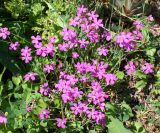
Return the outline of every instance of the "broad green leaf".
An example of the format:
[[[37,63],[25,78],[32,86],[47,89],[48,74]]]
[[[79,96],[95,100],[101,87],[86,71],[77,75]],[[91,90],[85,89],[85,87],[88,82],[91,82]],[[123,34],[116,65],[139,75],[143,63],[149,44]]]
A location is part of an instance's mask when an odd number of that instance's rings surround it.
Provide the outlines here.
[[[124,72],[120,71],[119,70],[116,74],[116,75],[118,79],[123,79],[124,77]]]
[[[13,83],[17,86],[21,83],[22,79],[22,76],[13,76],[12,79]]]
[[[144,79],[147,77],[146,76],[143,72],[139,71],[138,71],[133,75],[136,76],[141,79],[145,78]]]
[[[98,133],[94,130],[90,130],[89,133]]]
[[[135,129],[133,129],[133,132],[136,133],[146,133],[146,132],[141,123],[139,122],[135,122],[134,125]]]
[[[60,100],[59,99],[55,99],[54,101],[54,105],[57,107],[60,107]]]
[[[116,118],[114,118],[111,116],[110,115],[111,122],[109,122],[108,126],[107,124],[108,129],[108,133],[133,133],[128,129],[126,129],[121,121]]]
[[[149,56],[154,56],[155,52],[156,52],[156,48],[151,48],[146,50],[146,54]]]
[[[145,80],[141,80],[137,82],[136,83],[134,87],[140,91],[146,86],[147,82]]]
[[[47,122],[41,121],[40,124],[41,126],[46,127],[47,126]]]

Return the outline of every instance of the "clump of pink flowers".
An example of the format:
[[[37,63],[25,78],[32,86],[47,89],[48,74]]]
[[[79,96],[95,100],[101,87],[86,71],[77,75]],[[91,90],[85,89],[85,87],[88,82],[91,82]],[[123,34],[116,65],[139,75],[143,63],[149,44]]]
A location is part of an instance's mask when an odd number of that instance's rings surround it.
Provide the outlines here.
[[[65,112],[61,112],[62,116],[58,116],[55,120],[58,127],[65,128],[69,115],[73,114],[75,119],[83,118],[86,117],[90,121],[100,125],[105,126],[106,120],[105,111],[106,113],[106,101],[109,100],[109,95],[105,90],[115,85],[118,80],[114,70],[110,69],[112,62],[107,60],[113,55],[109,56],[115,51],[110,50],[110,45],[111,47],[114,40],[118,47],[114,48],[122,48],[128,51],[134,50],[138,47],[137,42],[142,40],[144,37],[141,31],[143,25],[141,21],[137,19],[133,24],[135,29],[131,31],[125,31],[121,32],[114,37],[110,31],[104,31],[103,23],[98,14],[94,11],[90,11],[82,5],[77,9],[77,13],[75,17],[70,19],[69,25],[74,27],[63,28],[60,34],[62,41],[61,43],[59,39],[54,36],[49,37],[48,40],[43,39],[41,35],[31,36],[31,42],[32,42],[30,47],[26,46],[20,50],[21,60],[28,64],[33,60],[42,63],[38,63],[43,66],[38,69],[33,69],[36,71],[34,72],[29,72],[24,75],[24,81],[37,81],[38,83],[37,77],[40,72],[36,72],[39,70],[43,71],[43,77],[39,76],[41,83],[39,83],[39,89],[35,91],[41,94],[38,95],[48,102],[53,97],[53,103],[56,97],[60,101],[62,106],[61,111],[66,110],[68,114],[65,114]],[[38,115],[40,120],[48,119],[51,115],[49,113],[55,110],[59,111],[58,107],[52,110],[52,108],[46,109],[41,110]],[[133,61],[129,61],[124,68],[128,75],[136,73],[136,66]],[[146,74],[153,73],[153,68],[152,64],[145,62],[141,67],[142,71]],[[10,34],[7,28],[0,28],[0,38],[6,39]],[[9,45],[9,49],[14,51],[17,50],[20,45],[18,41]],[[7,123],[7,119],[4,115],[0,115],[0,123]],[[32,108],[27,106],[26,108],[27,112],[31,112]],[[50,89],[53,83],[54,88]],[[101,44],[103,40],[106,44]],[[79,34],[77,29],[81,31]],[[82,58],[85,56],[85,59]],[[151,17],[147,19],[151,19]],[[70,59],[72,62],[71,64]]]
[[[122,32],[117,36],[116,41],[116,43],[120,46],[118,47],[124,48],[128,51],[129,51],[133,50],[136,45],[134,41],[134,37],[132,33],[131,32],[125,33],[127,32]]]

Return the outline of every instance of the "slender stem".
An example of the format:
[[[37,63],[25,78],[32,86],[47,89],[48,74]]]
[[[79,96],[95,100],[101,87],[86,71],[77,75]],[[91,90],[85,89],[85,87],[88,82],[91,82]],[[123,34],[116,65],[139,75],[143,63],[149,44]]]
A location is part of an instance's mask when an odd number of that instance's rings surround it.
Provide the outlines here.
[[[6,67],[4,67],[0,75],[0,83],[1,81],[3,76],[5,71],[6,71]]]

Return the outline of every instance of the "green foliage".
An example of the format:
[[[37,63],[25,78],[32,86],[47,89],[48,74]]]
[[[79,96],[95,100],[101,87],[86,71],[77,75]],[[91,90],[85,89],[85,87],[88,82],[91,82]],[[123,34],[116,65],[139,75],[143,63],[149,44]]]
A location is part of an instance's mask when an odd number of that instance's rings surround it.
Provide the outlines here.
[[[125,128],[122,122],[115,118],[111,117],[110,118],[111,122],[109,122],[108,126],[107,124],[108,129],[108,133],[123,133],[121,132],[126,133],[133,133],[131,131]]]
[[[8,0],[3,3],[0,9],[1,20],[0,21],[0,26],[4,27],[8,27],[11,32],[11,36],[6,40],[0,40],[0,63],[2,66],[0,73],[0,115],[3,111],[8,120],[7,125],[0,125],[0,133],[24,132],[28,133],[51,132],[70,133],[81,132],[97,133],[101,132],[114,133],[144,133],[149,131],[146,127],[152,124],[157,128],[159,127],[159,123],[157,122],[160,112],[159,96],[160,92],[160,75],[159,64],[160,58],[159,47],[160,41],[159,37],[154,37],[151,33],[149,28],[155,24],[147,21],[146,17],[140,17],[145,27],[141,30],[144,37],[142,41],[137,42],[137,47],[135,51],[126,52],[124,49],[120,48],[115,44],[116,36],[120,31],[129,31],[134,28],[129,24],[124,22],[121,18],[123,16],[127,17],[129,20],[133,20],[137,19],[137,16],[130,18],[132,15],[136,14],[140,15],[144,13],[142,10],[143,0],[136,3],[130,0],[114,1],[117,3],[110,3],[113,12],[115,9],[121,16],[118,21],[112,19],[112,14],[110,18],[106,18],[102,7],[102,3],[91,1],[83,1],[77,0],[73,1],[55,0]],[[76,62],[86,61],[92,58],[103,61],[108,64],[107,73],[115,73],[118,80],[117,84],[112,86],[106,86],[103,80],[100,79],[106,93],[110,97],[106,100],[105,111],[106,121],[107,123],[104,127],[96,124],[86,117],[85,114],[80,114],[77,119],[69,109],[72,103],[63,104],[60,93],[57,93],[54,87],[55,83],[57,83],[59,74],[58,64],[62,62],[64,67],[60,68],[64,71],[71,73],[75,73],[74,67],[73,67]],[[62,52],[56,53],[58,50],[58,44],[64,41],[60,35],[60,32],[63,28],[68,27],[75,30],[79,36],[87,39],[86,35],[81,31],[70,26],[68,26],[69,18],[75,15],[77,6],[84,2],[88,6],[89,10],[93,10],[98,11],[100,15],[106,24],[103,28],[111,31],[113,39],[111,42],[102,41],[96,44],[92,44],[88,46],[88,52],[86,49],[78,51],[81,56],[77,59],[71,59],[72,53],[77,49],[70,50],[68,53]],[[22,63],[19,58],[19,53],[11,53],[8,49],[9,44],[16,41],[20,42],[20,48],[26,46],[33,47],[33,45],[30,41],[30,35],[38,34],[42,35],[44,45],[46,45],[49,37],[54,35],[57,39],[55,43],[55,56],[46,59],[44,58],[35,58],[33,62],[28,65]],[[40,85],[45,82],[51,83],[52,93],[47,97],[42,96],[39,92]],[[37,72],[39,76],[35,82],[27,82],[23,80],[23,75],[29,71]],[[128,75],[124,67],[129,60],[132,60],[136,62],[136,73]],[[51,113],[51,119],[40,121],[38,117],[40,111],[45,108],[46,109],[50,108]],[[57,128],[56,124],[56,120],[52,118],[64,117],[64,113],[68,120],[66,125],[66,129]],[[146,74],[142,71],[141,66],[146,61],[152,63],[154,72],[151,74]],[[104,44],[110,50],[106,57],[99,57],[96,48]],[[55,63],[55,69],[52,74],[44,75],[43,70],[44,64]],[[86,84],[80,84],[79,87],[82,90],[91,90]],[[91,77],[89,80],[93,80],[93,76],[86,74],[86,76]],[[26,110],[28,106],[31,107],[31,112]],[[130,12],[125,12],[127,8]],[[143,125],[144,120],[147,122]]]

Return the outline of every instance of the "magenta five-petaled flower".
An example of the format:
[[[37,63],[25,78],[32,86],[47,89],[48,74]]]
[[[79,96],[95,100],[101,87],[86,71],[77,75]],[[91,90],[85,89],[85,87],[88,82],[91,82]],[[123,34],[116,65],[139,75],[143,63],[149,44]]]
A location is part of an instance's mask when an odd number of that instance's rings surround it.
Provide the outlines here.
[[[43,70],[45,72],[49,73],[54,70],[54,64],[45,64],[45,66]]]
[[[143,66],[142,64],[142,69],[145,74],[148,74],[153,73],[153,68],[152,64],[146,62]]]
[[[25,47],[21,49],[21,59],[24,60],[25,63],[29,63],[32,59],[31,52],[32,49],[27,46],[25,46]]]
[[[97,50],[98,53],[101,57],[102,55],[105,56],[108,54],[108,49],[104,47],[99,47]]]
[[[61,128],[65,128],[66,126],[67,119],[66,118],[60,119],[62,118],[58,118],[56,119],[57,123],[57,126]]]
[[[0,28],[0,36],[2,39],[6,39],[10,34],[10,32],[7,27],[3,27],[5,28]]]
[[[32,81],[36,80],[36,77],[38,74],[34,72],[31,72],[27,73],[24,77],[24,79],[27,81]]]
[[[125,67],[126,72],[127,70],[127,74],[134,74],[136,71],[136,67],[133,62],[134,61],[129,61],[127,65]]]
[[[20,46],[19,42],[14,42],[16,43],[11,43],[9,46],[9,50],[11,50],[16,51],[19,46]]]
[[[114,74],[108,73],[110,74],[107,74],[104,76],[106,81],[106,85],[114,85],[117,80],[117,78],[115,74]]]
[[[133,23],[133,24],[136,28],[136,29],[140,30],[139,29],[143,28],[143,24],[142,21],[138,20],[135,20]]]
[[[76,58],[75,59],[79,57],[79,54],[76,52],[72,52],[72,58]]]
[[[56,37],[52,36],[49,38],[49,43],[54,44],[56,40]]]
[[[7,123],[7,119],[5,115],[4,114],[0,114],[0,124],[6,124]]]
[[[51,89],[48,85],[48,83],[43,83],[45,84],[40,85],[39,93],[40,93],[45,96],[48,96],[51,91]]]
[[[50,111],[47,109],[42,109],[40,113],[39,114],[39,119],[41,120],[50,118],[49,117]]]
[[[134,39],[135,39],[134,35],[130,32],[126,33],[127,32],[122,32],[117,36],[116,41],[116,43],[120,46],[118,47],[124,48],[128,51],[129,51],[133,50],[136,44],[135,45]]]
[[[108,31],[104,31],[102,35],[102,37],[106,39],[107,41],[111,41],[112,40],[112,36],[110,32]]]
[[[148,21],[153,22],[154,20],[153,16],[151,15],[150,14],[147,18]]]
[[[32,43],[36,45],[37,44],[42,40],[41,36],[39,35],[35,36],[31,36],[32,42]]]
[[[76,103],[74,103],[70,108],[73,112],[74,110],[74,114],[77,115],[82,113],[86,113],[88,111],[88,107],[86,103],[80,102]]]

